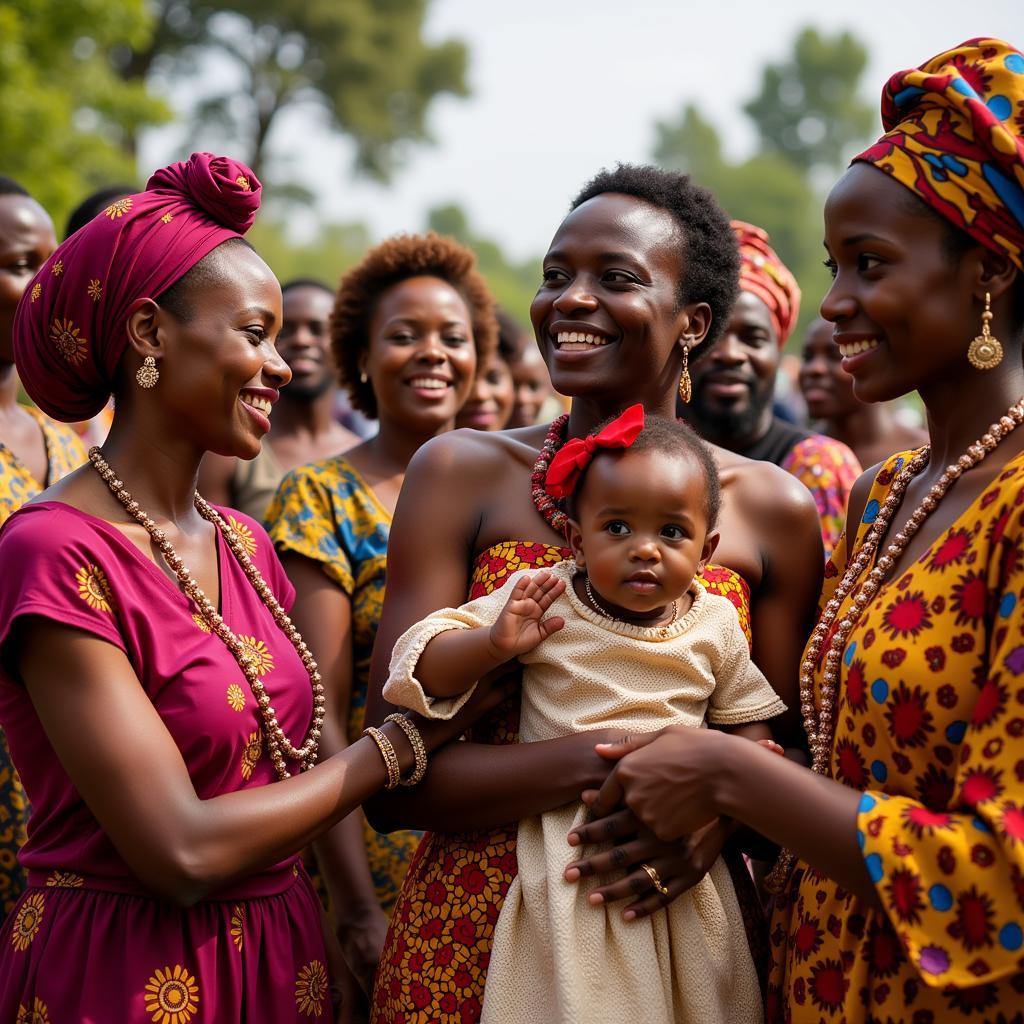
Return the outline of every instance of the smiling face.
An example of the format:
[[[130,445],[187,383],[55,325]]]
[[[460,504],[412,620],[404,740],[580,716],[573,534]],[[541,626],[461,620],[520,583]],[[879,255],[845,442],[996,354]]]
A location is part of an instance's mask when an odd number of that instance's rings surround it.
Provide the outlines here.
[[[282,321],[281,292],[275,276],[259,256],[243,244],[224,245],[212,254],[213,270],[182,297],[189,311],[185,319],[159,306],[154,321],[159,349],[160,380],[152,392],[140,393],[134,382],[134,367],[128,367],[130,381],[125,395],[129,403],[160,401],[162,414],[175,425],[176,432],[190,437],[200,449],[251,460],[259,453],[262,438],[270,428],[269,414],[281,388],[289,382],[291,373],[273,344]]]
[[[19,301],[29,282],[57,246],[52,221],[40,205],[27,196],[11,194],[0,195],[0,362],[13,363],[12,335],[15,312]]]
[[[581,483],[570,528],[570,540],[577,566],[584,569],[603,606],[620,618],[638,622],[660,618],[668,604],[682,596],[713,552],[719,536],[707,529],[707,485],[704,473],[694,456],[686,453],[670,454],[654,449],[620,453],[601,452],[593,461]]]
[[[515,400],[515,388],[510,367],[501,355],[495,350],[479,368],[468,398],[456,418],[456,426],[489,431],[501,430],[507,426]]]
[[[617,193],[604,193],[584,202],[562,222],[544,259],[542,283],[531,306],[531,320],[554,387],[560,394],[604,399],[609,402],[659,400],[676,388],[681,366],[681,340],[688,331],[696,330],[702,338],[708,324],[696,320],[706,314],[707,306],[680,305],[679,292],[684,269],[683,240],[671,214],[644,201]]]
[[[980,328],[980,306],[974,293],[979,277],[980,245],[953,261],[948,253],[949,229],[903,186],[869,164],[857,163],[846,172],[830,193],[825,209],[825,242],[835,280],[821,304],[822,317],[834,323],[834,337],[843,356],[842,367],[853,377],[855,395],[864,402],[888,401],[914,390],[958,380],[974,371],[966,359],[967,347]]]
[[[700,432],[711,438],[727,439],[732,443],[752,443],[760,438],[771,424],[771,406],[780,356],[780,350],[768,308],[762,300],[751,292],[741,291],[722,336],[700,360],[694,362],[691,368],[693,395],[686,417],[697,426]]]
[[[290,400],[311,401],[330,389],[334,384],[336,373],[329,333],[329,320],[334,300],[333,294],[322,288],[310,285],[295,285],[284,292],[282,300],[283,322],[277,341],[278,351],[292,372],[292,378],[284,394]]]
[[[467,398],[474,379],[477,363],[469,309],[460,294],[448,282],[434,276],[409,277],[386,290],[379,298],[370,321],[370,338],[363,365],[372,385],[380,418],[392,420],[420,434],[432,434],[452,424]]]
[[[813,419],[828,420],[841,420],[853,414],[862,406],[854,394],[852,378],[842,368],[840,350],[833,338],[833,324],[818,318],[808,327],[802,351],[802,361],[799,376],[799,384],[810,415]]]

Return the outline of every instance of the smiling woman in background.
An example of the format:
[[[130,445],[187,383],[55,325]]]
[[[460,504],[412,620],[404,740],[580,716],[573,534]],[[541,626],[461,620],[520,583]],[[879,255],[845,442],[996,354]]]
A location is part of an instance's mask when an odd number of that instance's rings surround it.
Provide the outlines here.
[[[330,753],[357,741],[362,731],[370,659],[384,597],[388,541],[392,516],[410,459],[426,440],[450,430],[472,387],[478,365],[488,359],[496,344],[497,330],[490,293],[474,267],[473,253],[445,236],[396,236],[373,249],[342,280],[331,319],[332,344],[342,384],[348,391],[354,408],[379,422],[378,435],[343,454],[304,466],[286,476],[267,514],[268,529],[297,593],[292,616],[318,660],[328,694],[328,714],[323,733],[323,749]],[[348,960],[368,989],[381,952],[390,909],[421,834],[412,830],[379,835],[356,813],[320,842],[317,851]]]

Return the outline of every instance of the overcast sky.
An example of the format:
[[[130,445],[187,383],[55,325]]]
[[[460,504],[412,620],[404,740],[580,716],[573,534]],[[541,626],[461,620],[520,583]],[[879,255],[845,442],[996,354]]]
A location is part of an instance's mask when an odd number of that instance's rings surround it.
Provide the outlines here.
[[[684,103],[694,101],[718,123],[731,155],[746,155],[754,140],[741,105],[756,92],[764,63],[787,56],[794,35],[807,24],[829,33],[848,28],[867,46],[871,58],[865,77],[865,92],[875,103],[886,77],[973,36],[994,35],[1024,47],[1024,0],[936,0],[922,5],[890,0],[862,0],[841,6],[816,0],[701,0],[700,4],[674,0],[432,0],[427,31],[431,38],[461,37],[469,46],[472,96],[467,100],[442,99],[434,105],[430,123],[438,145],[415,149],[406,168],[385,188],[352,179],[349,148],[309,115],[293,114],[273,139],[289,148],[295,176],[321,196],[321,209],[332,218],[367,221],[375,237],[423,227],[425,212],[432,205],[457,200],[467,209],[475,226],[519,258],[542,253],[576,189],[601,166],[649,158],[655,120],[676,115]],[[166,137],[155,135],[144,151],[154,165],[173,156]]]

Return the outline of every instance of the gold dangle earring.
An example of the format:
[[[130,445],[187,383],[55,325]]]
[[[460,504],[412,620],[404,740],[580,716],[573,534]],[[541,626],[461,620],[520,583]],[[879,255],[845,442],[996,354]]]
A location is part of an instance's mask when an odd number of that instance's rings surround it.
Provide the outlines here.
[[[688,361],[689,345],[685,345],[684,352],[683,365],[678,390],[680,400],[684,403],[689,403],[692,396],[692,384],[688,366]]]
[[[138,384],[141,388],[148,390],[156,386],[160,376],[159,370],[154,357],[149,355],[143,359],[143,364],[137,371],[135,376]]]
[[[971,365],[980,370],[989,370],[998,366],[1003,358],[1003,349],[998,339],[990,333],[989,323],[993,318],[990,302],[990,294],[986,292],[985,297],[985,308],[982,314],[982,333],[974,338],[969,347],[967,355]]]

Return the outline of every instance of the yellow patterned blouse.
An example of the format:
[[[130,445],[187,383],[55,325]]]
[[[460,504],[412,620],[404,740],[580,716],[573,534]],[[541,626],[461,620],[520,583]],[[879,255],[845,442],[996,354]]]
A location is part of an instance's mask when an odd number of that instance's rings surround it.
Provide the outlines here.
[[[1024,455],[1016,456],[993,483],[917,561],[880,589],[852,632],[841,663],[831,770],[835,780],[862,792],[856,826],[866,866],[883,909],[878,911],[803,864],[775,906],[771,932],[775,963],[769,991],[769,1021],[903,1021],[930,1024],[960,1020],[1019,1021],[1024,1000],[1024,539]],[[856,536],[860,543],[910,452],[888,459],[876,477]],[[826,568],[826,601],[846,568],[847,552],[844,538]],[[840,619],[857,591],[843,602]],[[911,510],[896,515],[901,525]]]
[[[341,455],[303,466],[285,475],[265,518],[268,531],[279,553],[293,552],[319,563],[327,577],[347,594],[352,601],[353,671],[348,733],[350,742],[359,738],[363,727],[371,654],[384,600],[386,555],[391,516],[354,467]],[[368,859],[378,898],[386,911],[390,909],[422,833],[408,830],[379,835],[364,822]]]
[[[34,408],[24,407],[38,422],[44,438],[47,458],[47,479],[42,482],[36,480],[26,466],[10,449],[0,442],[0,525],[24,504],[83,463],[86,458],[85,446],[70,427],[52,421]],[[0,733],[0,921],[14,905],[26,883],[26,875],[17,864],[16,857],[25,840],[28,809],[22,786],[8,754],[6,743]]]

